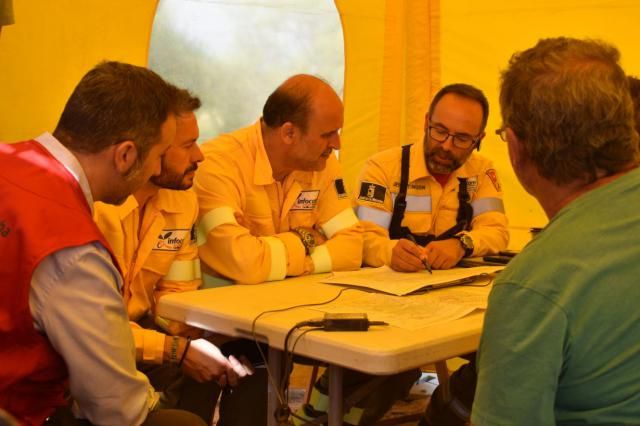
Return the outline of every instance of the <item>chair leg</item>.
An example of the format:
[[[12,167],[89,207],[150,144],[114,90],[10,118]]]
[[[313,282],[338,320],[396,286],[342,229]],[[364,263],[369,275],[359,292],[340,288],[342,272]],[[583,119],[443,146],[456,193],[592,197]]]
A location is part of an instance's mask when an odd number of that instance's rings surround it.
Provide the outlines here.
[[[438,378],[439,386],[441,389],[444,402],[445,401],[450,401],[451,397],[449,385],[449,373],[447,365],[445,360],[441,361],[435,363],[436,371]]]
[[[312,369],[307,390],[305,394],[304,403],[304,404],[308,404],[310,399],[311,393],[316,382],[318,378],[319,366],[315,364],[312,368]]]

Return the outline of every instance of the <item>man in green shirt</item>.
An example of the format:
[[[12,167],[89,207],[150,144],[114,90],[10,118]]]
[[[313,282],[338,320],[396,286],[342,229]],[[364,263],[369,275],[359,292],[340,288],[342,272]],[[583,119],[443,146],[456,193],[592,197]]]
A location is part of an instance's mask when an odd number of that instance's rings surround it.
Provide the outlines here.
[[[640,274],[640,181],[638,135],[634,130],[633,109],[625,73],[619,65],[619,53],[615,47],[602,42],[556,38],[541,40],[535,47],[514,55],[502,77],[500,98],[503,126],[497,133],[507,142],[511,163],[521,184],[540,204],[551,221],[509,265],[496,280],[489,301],[478,356],[478,381],[472,413],[473,425],[640,424],[640,286],[637,281]]]

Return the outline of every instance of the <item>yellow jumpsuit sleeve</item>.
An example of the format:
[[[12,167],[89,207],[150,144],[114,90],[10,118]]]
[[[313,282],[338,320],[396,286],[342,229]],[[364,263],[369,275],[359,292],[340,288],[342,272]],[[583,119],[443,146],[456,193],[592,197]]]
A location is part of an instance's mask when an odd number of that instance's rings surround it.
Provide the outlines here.
[[[143,328],[135,322],[131,321],[130,324],[134,339],[136,354],[136,362],[141,362],[157,364],[163,364],[163,359],[165,335],[157,331]]]
[[[477,192],[471,201],[474,210],[471,229],[468,233],[474,241],[474,249],[473,256],[483,256],[489,254],[495,254],[499,251],[506,249],[509,241],[508,222],[504,209],[500,182],[490,160],[486,161],[478,177],[478,185]]]
[[[390,174],[385,162],[379,160],[379,156],[375,156],[366,161],[356,188],[355,201],[358,217],[361,221],[363,229],[363,263],[369,266],[378,267],[390,263],[392,249],[398,241],[390,239],[388,230],[393,210],[393,206],[388,175]]]
[[[237,163],[230,153],[224,156],[219,155],[207,157],[196,177],[194,188],[197,194],[200,207],[200,214],[198,228],[198,242],[200,259],[212,270],[238,283],[253,284],[267,281],[284,279],[287,275],[299,275],[304,272],[305,250],[299,238],[291,232],[286,232],[268,236],[253,236],[250,230],[239,224],[234,215],[237,212],[244,214],[245,202],[245,191],[244,187],[246,176],[240,171],[249,166]]]
[[[314,273],[345,270],[353,270],[361,267],[363,246],[362,233],[362,227],[353,210],[347,193],[343,191],[343,185],[338,162],[332,157],[325,170],[325,187],[321,190],[317,205],[318,213],[318,225],[328,239],[324,244],[316,247],[311,256],[314,267]]]

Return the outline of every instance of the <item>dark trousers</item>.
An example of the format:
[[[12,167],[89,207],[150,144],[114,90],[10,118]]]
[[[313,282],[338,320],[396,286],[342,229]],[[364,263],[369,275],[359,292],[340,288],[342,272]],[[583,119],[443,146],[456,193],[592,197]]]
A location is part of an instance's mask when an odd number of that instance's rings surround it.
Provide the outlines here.
[[[452,374],[449,380],[450,395],[444,395],[441,385],[437,387],[432,395],[424,416],[420,421],[419,426],[463,426],[468,424],[477,382],[476,365],[476,352],[463,357],[471,362],[462,366]]]

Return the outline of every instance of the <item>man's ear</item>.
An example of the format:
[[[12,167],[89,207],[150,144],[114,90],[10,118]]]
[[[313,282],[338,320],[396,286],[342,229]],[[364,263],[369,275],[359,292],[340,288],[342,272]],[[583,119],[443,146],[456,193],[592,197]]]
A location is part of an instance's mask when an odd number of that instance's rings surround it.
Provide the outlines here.
[[[297,127],[293,123],[289,122],[285,122],[279,129],[281,139],[283,140],[285,144],[290,145],[294,143],[297,138],[297,135],[299,131]]]
[[[118,174],[125,175],[136,165],[138,158],[138,151],[135,143],[131,140],[126,140],[113,146],[113,155],[114,165]]]

